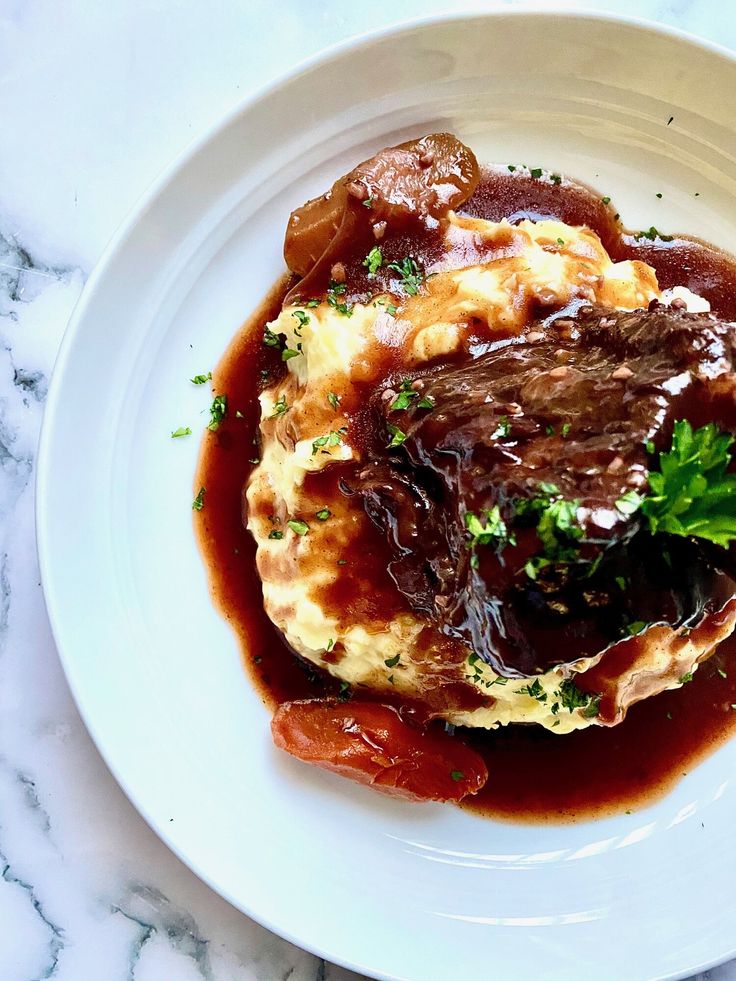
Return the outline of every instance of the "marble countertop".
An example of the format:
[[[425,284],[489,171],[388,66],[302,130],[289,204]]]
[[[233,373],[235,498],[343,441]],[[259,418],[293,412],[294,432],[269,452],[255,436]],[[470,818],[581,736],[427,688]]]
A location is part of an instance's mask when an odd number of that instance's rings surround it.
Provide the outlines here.
[[[484,9],[491,4],[425,0],[361,4],[332,0],[213,0],[207,4],[185,0],[0,0],[0,122],[4,136],[0,150],[0,703],[0,980],[5,981],[196,981],[346,981],[357,976],[304,953],[236,912],[181,864],[135,812],[102,763],[72,702],[49,630],[39,578],[34,541],[34,459],[46,392],[57,348],[72,307],[109,237],[150,181],[196,135],[253,89],[305,56],[337,40],[392,21],[446,9]],[[715,0],[613,0],[608,4],[577,2],[566,6],[634,14],[680,27],[736,48],[736,5]],[[736,981],[735,963],[712,971],[699,981]]]

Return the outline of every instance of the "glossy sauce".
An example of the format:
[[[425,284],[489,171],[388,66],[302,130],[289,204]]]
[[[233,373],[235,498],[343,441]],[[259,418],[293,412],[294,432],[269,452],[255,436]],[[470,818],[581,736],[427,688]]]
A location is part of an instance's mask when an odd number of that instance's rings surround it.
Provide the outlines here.
[[[736,641],[731,639],[697,671],[692,682],[633,706],[623,723],[613,728],[594,727],[560,737],[537,726],[512,726],[489,732],[467,730],[462,739],[485,756],[490,774],[486,787],[462,806],[496,818],[539,823],[567,821],[625,811],[653,802],[733,733],[736,722]],[[270,708],[284,701],[337,693],[339,683],[295,658],[263,611],[260,581],[255,568],[255,543],[243,524],[243,487],[256,457],[260,387],[272,384],[284,370],[277,352],[262,345],[262,326],[276,316],[293,280],[283,279],[237,336],[213,375],[214,392],[228,395],[228,414],[216,433],[206,433],[194,489],[206,487],[204,508],[194,516],[215,603],[239,636],[248,670]],[[589,189],[563,181],[559,184],[532,179],[529,175],[489,170],[462,212],[492,220],[554,218],[575,225],[584,223],[595,230],[614,259],[641,259],[656,268],[661,288],[681,284],[709,299],[716,315],[736,320],[736,262],[724,253],[684,236],[641,238],[622,230],[613,209]],[[350,606],[361,593],[346,575],[331,599],[335,606]],[[376,285],[365,280],[359,263],[347,263],[348,281],[355,296]],[[384,554],[378,544],[370,559],[375,575],[385,580]],[[412,254],[423,255],[433,244],[416,242]],[[409,250],[403,240],[398,250],[405,255]]]

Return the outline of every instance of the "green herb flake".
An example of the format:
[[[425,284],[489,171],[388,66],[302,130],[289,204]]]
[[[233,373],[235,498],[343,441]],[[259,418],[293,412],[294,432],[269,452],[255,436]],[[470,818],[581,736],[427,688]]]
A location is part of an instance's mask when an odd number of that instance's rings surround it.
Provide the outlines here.
[[[210,409],[210,421],[208,424],[207,429],[214,432],[218,429],[226,414],[227,410],[227,396],[223,394],[215,396]]]
[[[630,516],[641,508],[642,499],[640,495],[632,490],[627,492],[615,502],[615,506],[618,511],[625,516]]]
[[[662,199],[663,196],[661,192],[657,192],[656,195],[656,196],[658,199]]]
[[[396,315],[398,309],[396,305],[390,303],[386,305],[386,311],[389,315],[394,316]]]
[[[584,717],[595,717],[598,713],[600,697],[580,690],[572,680],[565,680],[560,685],[559,690],[554,694],[560,698],[561,707],[568,709],[570,713],[579,708],[584,710],[583,713]]]
[[[607,206],[610,204],[611,198],[608,196],[604,196],[601,200],[604,205]]]
[[[334,410],[337,411],[339,406],[340,401],[340,397],[336,393],[332,392],[328,392],[327,396],[327,400]]]
[[[496,428],[492,434],[492,438],[507,438],[511,432],[511,425],[507,416],[501,416],[499,420]]]
[[[666,242],[672,241],[672,236],[668,236],[661,234],[655,226],[651,226],[647,230],[636,233],[635,238],[638,239],[644,239],[652,241],[660,240]]]
[[[171,433],[171,438],[179,438],[191,435],[192,431],[190,427],[179,427]]]
[[[315,511],[315,516],[318,520],[322,521],[326,521],[331,517],[332,513],[329,509],[325,507],[316,512]]]
[[[343,559],[339,559],[336,564],[340,566],[346,565],[347,564],[347,560]]]
[[[282,361],[286,362],[292,358],[299,356],[302,352],[298,350],[291,349],[287,347],[282,352]]]
[[[271,540],[282,540],[285,534],[281,531],[273,529],[275,530],[270,531],[268,537]]]
[[[373,196],[369,196],[369,197],[365,199],[362,203],[362,206],[369,209],[372,207],[373,201]]]
[[[346,681],[341,681],[338,696],[338,700],[342,702],[349,700],[350,696],[350,683]]]
[[[557,244],[561,246],[564,246],[565,244],[565,240],[561,238],[558,237],[557,240]]]
[[[508,166],[507,164],[507,169],[512,173],[516,171],[517,167],[514,165],[509,164]]]
[[[540,702],[546,702],[548,697],[547,693],[543,689],[538,679],[535,679],[534,682],[517,689],[518,693],[526,694]]]
[[[367,268],[370,275],[374,276],[383,263],[383,258],[381,249],[377,246],[374,246],[363,261],[363,265]]]
[[[694,676],[692,672],[686,672],[678,679],[678,683],[681,685],[691,682],[693,680]]]
[[[449,773],[453,781],[458,782],[464,779],[465,776],[463,772],[458,770],[453,770]]]
[[[263,337],[263,345],[276,348],[281,346],[281,337],[269,328],[265,326]]]
[[[337,431],[331,431],[326,435],[320,436],[312,442],[312,455],[315,455],[321,448],[323,452],[329,452],[323,447],[334,447],[342,444],[342,437],[347,430],[344,428]]]
[[[309,525],[305,521],[298,519],[292,519],[287,522],[289,528],[296,534],[300,536],[303,536],[307,534],[309,530]]]
[[[194,500],[192,504],[192,509],[196,511],[201,511],[203,508],[205,492],[206,492],[204,487],[201,487]]]
[[[625,627],[630,636],[635,636],[641,634],[649,625],[646,621],[637,620],[630,623]]]
[[[565,422],[561,428],[561,435],[563,439],[567,437],[571,430],[571,425],[569,422]]]
[[[388,268],[398,273],[403,290],[409,295],[416,295],[420,288],[424,278],[424,274],[420,270],[415,260],[409,256],[398,262],[392,262],[388,264]]]
[[[396,667],[400,661],[400,654],[396,654],[396,655],[390,658],[384,660],[384,663],[387,667],[392,668]]]
[[[507,544],[517,544],[514,536],[510,534],[506,524],[503,519],[498,504],[491,508],[482,510],[480,516],[470,512],[465,513],[465,526],[469,536],[468,547],[474,550],[479,546],[493,545],[497,549],[501,549]],[[472,567],[477,569],[477,562],[471,562]]]
[[[530,170],[530,176],[535,179],[540,179],[543,173],[542,168],[534,168]]]
[[[727,675],[726,671],[721,668],[717,668],[717,672],[723,679],[727,679]]]
[[[346,293],[347,287],[345,283],[341,283],[331,280],[328,287],[327,294],[327,303],[339,313],[344,316],[348,317],[352,316],[353,310],[352,305],[338,298]]]
[[[277,417],[289,411],[289,406],[287,405],[285,395],[281,395],[274,405],[273,411],[271,415],[271,418]]]
[[[201,385],[212,379],[212,375],[211,371],[206,374],[199,374],[190,379],[191,383],[197,385]]]
[[[560,185],[562,181],[561,176],[553,172],[550,176],[551,182],[556,185]]]
[[[405,433],[395,425],[389,423],[387,426],[391,439],[388,445],[389,448],[393,448],[401,446],[407,438],[407,434]]]

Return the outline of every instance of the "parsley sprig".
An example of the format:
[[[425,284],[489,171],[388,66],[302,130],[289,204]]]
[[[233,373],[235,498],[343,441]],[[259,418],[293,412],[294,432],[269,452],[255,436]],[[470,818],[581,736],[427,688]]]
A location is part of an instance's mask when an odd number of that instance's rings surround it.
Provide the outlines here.
[[[413,258],[407,256],[399,262],[395,261],[388,264],[388,268],[399,274],[402,288],[407,294],[412,296],[417,294],[421,286],[424,279],[424,275]]]
[[[736,474],[726,472],[732,461],[733,435],[721,432],[712,422],[694,431],[687,419],[675,422],[670,451],[658,453],[658,471],[652,470],[649,475],[650,493],[641,500],[641,511],[647,519],[650,531],[702,538],[726,548],[736,539]]]

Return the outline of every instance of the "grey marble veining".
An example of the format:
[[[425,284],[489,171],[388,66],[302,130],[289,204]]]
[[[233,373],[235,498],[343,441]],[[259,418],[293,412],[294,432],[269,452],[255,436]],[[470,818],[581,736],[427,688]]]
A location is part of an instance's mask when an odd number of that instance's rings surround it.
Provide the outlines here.
[[[128,803],[97,754],[71,700],[51,638],[40,587],[34,539],[34,460],[46,393],[61,335],[85,280],[114,229],[155,174],[199,132],[252,89],[307,54],[342,37],[384,23],[458,5],[431,0],[408,0],[400,6],[377,0],[369,5],[283,0],[275,29],[272,2],[225,0],[217,5],[117,0],[98,5],[90,0],[0,0],[0,338],[0,981],[194,981],[349,981],[354,975],[299,950],[239,914],[206,887],[162,845]],[[626,0],[607,7],[671,23],[736,47],[736,6],[713,0]],[[709,971],[710,981],[736,981],[736,965]],[[582,2],[566,5],[594,10],[599,4]],[[489,5],[478,1],[461,6],[478,9]]]

